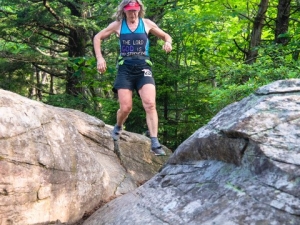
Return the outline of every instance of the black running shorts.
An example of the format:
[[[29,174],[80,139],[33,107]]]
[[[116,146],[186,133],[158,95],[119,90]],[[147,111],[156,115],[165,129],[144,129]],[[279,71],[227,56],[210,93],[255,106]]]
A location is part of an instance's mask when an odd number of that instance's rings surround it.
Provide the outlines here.
[[[118,68],[118,72],[114,85],[113,90],[116,94],[118,89],[123,89],[136,90],[137,92],[141,89],[143,85],[147,84],[151,84],[155,85],[155,83],[154,79],[152,75],[152,70],[150,65],[149,65],[145,62],[141,64],[127,64],[125,60],[125,62],[123,65],[119,65]]]

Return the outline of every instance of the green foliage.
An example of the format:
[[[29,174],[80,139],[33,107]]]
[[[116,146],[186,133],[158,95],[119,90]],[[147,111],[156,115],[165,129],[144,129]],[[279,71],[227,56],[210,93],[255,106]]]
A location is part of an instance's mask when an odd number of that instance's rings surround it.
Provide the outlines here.
[[[79,57],[77,58],[70,58],[69,65],[71,65],[74,70],[73,76],[79,77],[80,79],[79,87],[84,89],[84,95],[75,96],[69,95],[64,93],[60,95],[50,95],[45,98],[45,103],[56,106],[66,108],[71,108],[80,110],[89,114],[97,117],[109,124],[115,123],[115,114],[118,108],[118,104],[116,103],[116,99],[111,91],[114,78],[116,72],[116,68],[109,67],[105,74],[99,74],[96,68],[96,61],[94,57]]]
[[[216,79],[218,83],[218,87],[211,92],[211,109],[215,114],[224,107],[231,103],[238,101],[254,92],[258,88],[277,80],[287,79],[300,78],[299,67],[300,69],[300,61],[295,61],[288,56],[291,49],[284,47],[275,48],[268,45],[264,48],[260,49],[263,54],[255,64],[249,65],[241,63],[232,65],[233,66],[221,69],[217,75]]]
[[[26,96],[28,93],[28,87],[29,89],[31,84],[29,79],[25,76],[24,75],[24,71],[29,70],[28,65],[24,64],[25,63],[12,62],[8,62],[2,59],[0,59],[0,75],[1,73],[0,80],[0,88],[5,90],[9,90]]]

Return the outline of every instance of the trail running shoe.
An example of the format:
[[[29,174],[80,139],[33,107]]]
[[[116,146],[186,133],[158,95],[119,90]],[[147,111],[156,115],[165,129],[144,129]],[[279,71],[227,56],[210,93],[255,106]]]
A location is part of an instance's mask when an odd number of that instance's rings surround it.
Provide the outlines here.
[[[120,139],[120,135],[122,131],[122,127],[121,129],[118,125],[115,125],[113,130],[111,134],[114,141],[118,141]]]
[[[151,148],[151,152],[155,154],[157,156],[165,156],[166,154],[164,150],[163,151],[162,146],[157,146],[159,147],[153,147]]]

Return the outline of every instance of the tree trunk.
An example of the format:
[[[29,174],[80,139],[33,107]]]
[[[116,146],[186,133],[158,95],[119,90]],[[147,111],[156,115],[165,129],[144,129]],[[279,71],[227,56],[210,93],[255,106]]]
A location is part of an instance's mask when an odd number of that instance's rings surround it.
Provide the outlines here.
[[[75,31],[75,29],[71,29],[69,35],[69,51],[68,56],[71,58],[81,57],[85,56],[85,51],[87,43],[87,36],[88,38],[87,31],[82,27],[77,27]],[[68,67],[67,75],[66,80],[66,93],[75,96],[79,96],[77,95],[83,94],[83,89],[80,85],[81,77],[82,79],[83,74],[78,71],[77,70],[77,74],[72,67]],[[85,16],[85,13],[81,12],[79,8],[75,7],[75,4],[70,2],[68,5],[72,16],[80,18]],[[78,4],[78,5],[85,4],[79,0],[74,2]]]
[[[70,47],[68,56],[71,58],[81,57],[85,56],[85,52],[86,44],[87,41],[86,38],[87,37],[86,32],[82,27],[81,29],[77,29],[76,31],[71,30],[70,32],[69,45]],[[80,85],[80,82],[83,74],[78,72],[76,74],[72,67],[68,67],[67,75],[66,80],[66,93],[75,96],[79,96],[77,95],[83,94],[83,89]]]
[[[248,52],[246,54],[246,59],[245,63],[248,64],[252,64],[255,62],[258,55],[258,51],[257,51],[256,47],[260,45],[262,32],[263,26],[264,28],[265,15],[268,8],[268,6],[269,0],[261,0],[260,4],[259,5],[259,9],[255,18],[252,31],[251,36],[250,44]]]
[[[275,41],[276,43],[285,45],[289,42],[289,38],[287,37],[279,37],[280,34],[284,34],[288,32],[289,24],[290,10],[290,6],[291,0],[279,0],[278,6],[276,23],[275,34]]]

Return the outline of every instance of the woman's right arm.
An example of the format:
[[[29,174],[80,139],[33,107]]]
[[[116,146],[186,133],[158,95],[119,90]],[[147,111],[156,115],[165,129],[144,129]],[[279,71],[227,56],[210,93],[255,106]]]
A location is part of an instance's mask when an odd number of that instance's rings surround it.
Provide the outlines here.
[[[98,71],[102,73],[106,71],[106,63],[102,55],[101,50],[101,41],[106,38],[107,38],[112,34],[114,33],[119,34],[120,28],[120,23],[119,21],[115,21],[109,25],[94,36],[93,42],[95,54],[97,61],[97,67]]]

